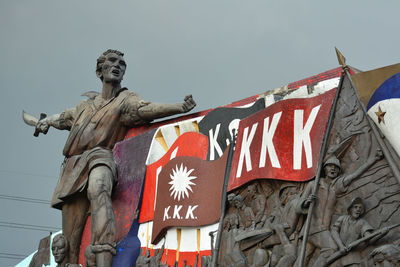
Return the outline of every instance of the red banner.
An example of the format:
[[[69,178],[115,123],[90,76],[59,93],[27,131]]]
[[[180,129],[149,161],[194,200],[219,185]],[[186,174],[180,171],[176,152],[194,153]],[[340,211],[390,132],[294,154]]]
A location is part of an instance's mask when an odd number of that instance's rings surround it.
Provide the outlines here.
[[[228,190],[234,189],[254,179],[274,179],[296,181],[306,181],[312,179],[315,175],[323,138],[336,89],[333,89],[325,93],[311,98],[299,98],[280,101],[245,119],[240,121],[236,146]]]
[[[159,176],[156,206],[154,217],[152,233],[152,243],[157,244],[165,234],[169,227],[178,226],[202,226],[211,224],[217,222],[220,216],[222,189],[228,152],[228,149],[218,160],[208,161],[193,157],[178,157],[168,162],[164,167]]]
[[[154,214],[156,190],[157,190],[157,183],[158,177],[163,167],[173,158],[180,156],[189,156],[198,157],[202,159],[206,159],[208,150],[208,137],[202,134],[194,132],[188,132],[181,135],[174,143],[162,158],[152,164],[148,165],[146,169],[146,173],[142,204],[140,212],[139,223],[141,223],[153,220]]]

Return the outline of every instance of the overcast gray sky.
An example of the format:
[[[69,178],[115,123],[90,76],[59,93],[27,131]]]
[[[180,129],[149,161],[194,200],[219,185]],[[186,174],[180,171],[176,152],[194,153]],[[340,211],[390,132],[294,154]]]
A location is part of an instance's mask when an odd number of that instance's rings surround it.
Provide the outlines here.
[[[192,93],[198,104],[195,111],[216,107],[337,67],[337,62],[334,47],[338,47],[347,58],[348,64],[366,70],[399,62],[400,26],[398,15],[400,8],[400,1],[334,1],[208,0],[85,1],[0,0],[0,46],[3,61],[0,67],[0,81],[1,95],[0,116],[2,124],[0,136],[2,150],[0,164],[0,266],[12,266],[19,260],[6,259],[10,254],[27,255],[37,249],[38,241],[47,234],[42,231],[4,227],[8,225],[27,224],[61,228],[60,211],[51,209],[48,205],[3,199],[7,196],[50,200],[58,178],[63,148],[67,133],[51,129],[47,136],[33,137],[33,129],[23,123],[21,117],[22,109],[38,116],[42,112],[53,114],[76,105],[82,93],[92,90],[100,90],[101,85],[94,72],[96,58],[107,48],[123,50],[128,65],[123,85],[137,92],[145,99],[157,102],[181,102],[185,94]]]

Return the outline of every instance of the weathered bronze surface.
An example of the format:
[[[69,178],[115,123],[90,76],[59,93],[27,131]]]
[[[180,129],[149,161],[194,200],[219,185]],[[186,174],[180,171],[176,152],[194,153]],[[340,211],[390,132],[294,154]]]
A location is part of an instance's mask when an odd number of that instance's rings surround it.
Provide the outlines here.
[[[91,217],[91,245],[86,249],[87,266],[112,266],[112,257],[115,252],[116,240],[115,236],[116,228],[111,199],[112,190],[118,179],[116,165],[113,158],[112,150],[116,142],[121,141],[130,128],[150,123],[154,119],[187,112],[194,108],[196,104],[191,95],[185,97],[183,103],[169,104],[151,103],[140,98],[137,94],[122,87],[121,82],[125,73],[126,64],[122,53],[116,50],[107,50],[97,59],[96,74],[102,83],[102,89],[100,93],[90,92],[84,94],[88,99],[81,102],[75,107],[49,117],[41,116],[35,125],[35,136],[41,133],[46,134],[50,127],[62,130],[69,130],[70,133],[63,151],[65,157],[60,178],[52,199],[52,206],[62,210],[63,241],[63,254],[58,253],[56,260],[60,267],[70,264],[77,264],[82,233],[89,210]],[[24,120],[30,125],[36,119],[31,117],[27,122],[25,113]]]
[[[400,216],[400,187],[374,134],[349,79],[345,77],[336,108],[335,115],[329,136],[319,188],[316,195],[312,195],[313,181],[302,183],[267,180],[259,180],[228,193],[228,205],[226,212],[223,234],[218,260],[220,266],[300,266],[300,253],[304,230],[304,223],[307,216],[311,216],[310,232],[306,244],[306,266],[375,266],[399,266],[400,254],[398,245]],[[387,143],[395,163],[399,166],[400,159]],[[312,214],[308,214],[308,207],[313,201],[315,206]]]
[[[55,262],[57,263],[57,266],[63,266],[65,263],[69,250],[68,242],[64,235],[62,234],[57,234],[53,239],[52,247],[51,247]]]
[[[40,240],[38,248],[38,250],[34,255],[29,265],[29,267],[40,267],[44,265],[49,265],[50,263],[50,239],[51,235],[48,236]]]

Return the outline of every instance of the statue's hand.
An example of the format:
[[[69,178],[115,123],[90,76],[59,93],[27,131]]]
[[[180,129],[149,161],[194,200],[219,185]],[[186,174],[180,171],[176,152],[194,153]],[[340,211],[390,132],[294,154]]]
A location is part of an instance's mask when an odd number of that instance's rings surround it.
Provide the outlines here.
[[[304,203],[303,202],[303,207],[304,207],[308,208],[311,203],[314,202],[317,198],[317,196],[313,194],[310,194],[306,199]]]
[[[390,230],[390,228],[388,227],[384,227],[383,229],[382,227],[381,234],[382,236],[386,235]]]
[[[196,102],[193,100],[192,95],[187,95],[186,97],[185,95],[184,102],[182,104],[182,112],[187,112],[191,110],[196,106]]]
[[[348,254],[350,252],[350,248],[347,247],[347,246],[343,246],[340,248],[340,252],[343,254]]]
[[[378,161],[384,157],[383,153],[381,149],[377,149],[376,151],[375,149],[375,154],[370,156],[368,160],[368,163],[371,164],[376,163],[374,162]]]
[[[36,129],[40,130],[38,131],[44,134],[47,134],[48,131],[50,126],[49,122],[47,118],[44,119],[40,120],[39,120],[36,126]]]
[[[383,153],[381,149],[377,149],[375,155],[375,160],[379,160],[383,158]]]

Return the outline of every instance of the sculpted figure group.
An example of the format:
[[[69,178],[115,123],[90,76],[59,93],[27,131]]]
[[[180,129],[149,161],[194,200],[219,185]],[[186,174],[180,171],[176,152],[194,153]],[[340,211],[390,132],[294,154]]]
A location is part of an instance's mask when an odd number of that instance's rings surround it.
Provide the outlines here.
[[[123,139],[129,129],[150,123],[152,120],[164,117],[187,112],[194,108],[196,104],[190,95],[185,97],[183,103],[171,104],[152,103],[142,99],[135,93],[121,86],[121,82],[125,73],[126,65],[122,52],[115,50],[107,50],[97,59],[96,74],[102,83],[101,93],[91,92],[84,94],[88,99],[80,102],[77,106],[46,118],[42,117],[36,124],[35,136],[39,133],[47,133],[50,127],[70,131],[68,138],[63,151],[65,159],[62,165],[62,171],[51,202],[52,207],[62,210],[62,228],[65,245],[65,254],[62,260],[58,258],[59,266],[64,266],[68,263],[77,265],[82,232],[89,213],[91,216],[91,244],[85,253],[89,266],[112,266],[112,258],[115,253],[116,239],[116,227],[111,198],[112,191],[118,180],[117,168],[113,158],[112,150],[115,144]]]
[[[333,216],[337,203],[337,198],[346,194],[351,184],[361,176],[376,162],[382,158],[381,150],[374,150],[365,162],[352,173],[343,173],[340,161],[336,156],[332,155],[327,158],[324,163],[324,175],[320,182],[317,195],[312,195],[313,181],[305,184],[303,191],[300,184],[285,182],[271,182],[277,189],[274,194],[264,192],[260,182],[255,182],[242,189],[228,195],[229,208],[224,225],[224,258],[219,260],[222,266],[300,266],[299,257],[301,241],[303,237],[305,216],[308,216],[308,208],[311,202],[315,201],[315,208],[313,213],[306,251],[306,266],[362,266],[362,260],[359,249],[375,242],[387,234],[390,228],[383,228],[377,231],[362,217],[365,211],[365,203],[360,196],[348,201],[347,212],[333,221]],[[364,242],[357,242],[363,238]]]

